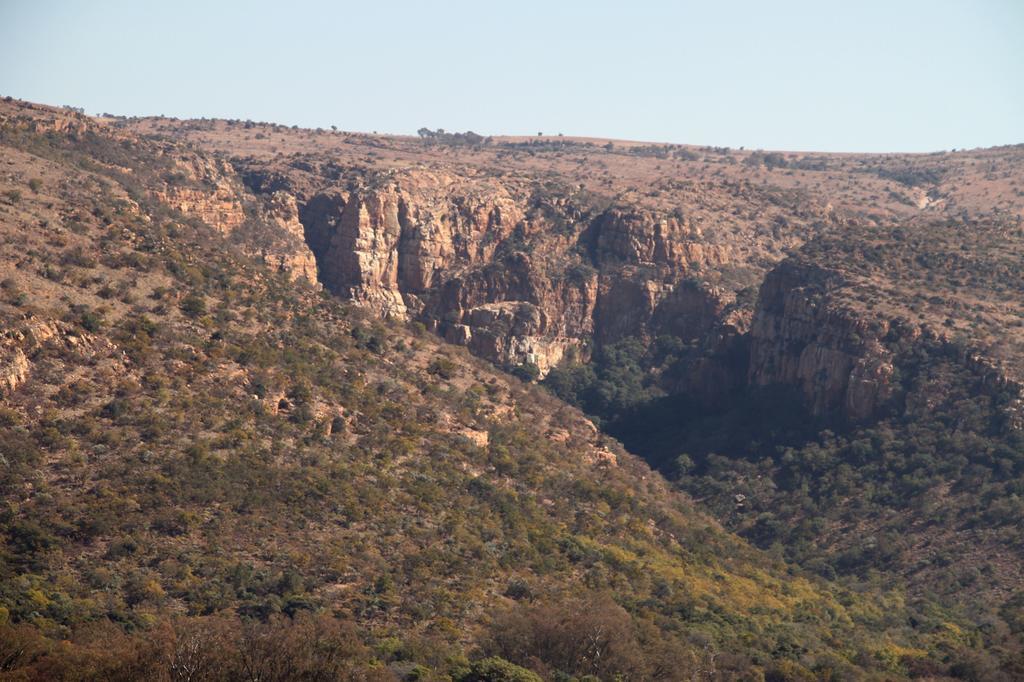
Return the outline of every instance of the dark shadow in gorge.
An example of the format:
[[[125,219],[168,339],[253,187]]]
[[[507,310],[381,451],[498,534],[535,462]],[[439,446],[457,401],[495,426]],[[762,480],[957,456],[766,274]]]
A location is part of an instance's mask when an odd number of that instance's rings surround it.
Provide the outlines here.
[[[581,408],[607,433],[672,479],[682,474],[703,474],[710,455],[718,455],[734,459],[759,460],[776,456],[780,447],[801,445],[815,438],[829,420],[812,418],[798,387],[781,386],[760,387],[750,385],[746,379],[749,350],[742,337],[710,353],[698,342],[662,334],[647,344],[634,336],[599,348],[590,363],[565,364],[554,369],[542,383],[560,398]]]
[[[605,432],[621,441],[628,450],[642,457],[653,467],[673,478],[683,474],[702,474],[706,470],[708,457],[713,454],[754,461],[775,456],[781,447],[800,445],[813,439],[828,423],[809,414],[797,389],[783,386],[745,388],[734,392],[716,407],[688,394],[671,395],[644,402],[603,423]],[[679,461],[683,455],[690,460]]]

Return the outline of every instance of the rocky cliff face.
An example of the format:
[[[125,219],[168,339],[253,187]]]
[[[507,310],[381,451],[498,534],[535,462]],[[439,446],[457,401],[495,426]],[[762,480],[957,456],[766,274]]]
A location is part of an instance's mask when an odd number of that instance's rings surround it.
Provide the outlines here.
[[[799,387],[813,415],[838,414],[851,421],[865,421],[889,409],[901,411],[909,417],[923,417],[953,391],[950,386],[939,386],[934,379],[923,379],[908,386],[901,382],[901,355],[909,349],[954,363],[973,375],[971,391],[1001,396],[1006,429],[1018,430],[1024,427],[1024,386],[980,353],[946,333],[913,321],[907,313],[890,316],[872,315],[851,308],[844,298],[855,285],[845,274],[794,259],[781,264],[766,275],[750,331],[749,384],[760,386],[779,384]]]
[[[316,286],[320,286],[315,256],[305,241],[304,227],[300,221],[298,205],[295,196],[283,191],[279,191],[272,194],[264,204],[256,209],[259,216],[276,228],[280,234],[267,246],[262,249],[261,254],[262,259],[280,271],[285,273],[293,280],[300,280]]]
[[[488,178],[466,178],[425,170],[410,170],[367,179],[354,187],[307,190],[299,209],[305,238],[316,258],[320,281],[337,295],[363,303],[386,316],[418,319],[451,342],[469,347],[474,353],[502,365],[535,364],[542,374],[559,362],[570,347],[585,355],[590,347],[630,336],[649,338],[658,333],[671,333],[691,340],[706,337],[722,322],[721,315],[735,293],[727,287],[699,286],[690,275],[730,264],[729,247],[704,241],[702,230],[681,217],[619,207],[601,208],[580,200],[570,192],[539,192],[536,187]],[[300,184],[290,177],[255,175],[249,183],[255,191],[273,193]]]
[[[520,208],[499,183],[468,184],[442,174],[424,172],[403,174],[373,187],[364,187],[352,192],[338,191],[315,194],[301,211],[307,240],[317,257],[325,286],[344,297],[366,303],[384,314],[401,317],[423,313],[426,305],[421,297],[432,295],[452,273],[491,260],[498,246],[522,220]]]
[[[159,195],[160,200],[175,209],[201,220],[223,234],[228,235],[243,225],[246,219],[238,183],[233,181],[231,169],[227,164],[200,155],[183,155],[175,160],[176,172],[173,179]]]
[[[689,200],[688,209],[635,196],[608,197],[575,186],[521,174],[494,174],[472,169],[436,166],[372,169],[309,157],[283,162],[236,161],[236,168],[255,198],[276,221],[277,232],[305,242],[309,249],[293,248],[279,267],[319,281],[337,295],[363,304],[386,316],[418,320],[434,333],[502,366],[535,365],[543,376],[571,350],[584,360],[594,349],[633,336],[647,343],[662,333],[673,336],[697,349],[665,389],[719,402],[745,386],[790,385],[799,387],[813,415],[840,414],[853,421],[868,420],[901,399],[896,347],[943,336],[913,322],[912,314],[867,315],[833,292],[851,284],[842,270],[787,256],[784,250],[872,223],[838,215],[827,201],[736,183],[725,194],[708,185],[694,184],[674,189]],[[857,262],[872,263],[877,253],[851,255]],[[885,271],[858,277],[887,277]]]
[[[866,315],[822,294],[790,271],[767,272],[821,235],[881,230],[866,240],[862,235],[829,248],[840,254],[819,264],[861,264],[862,276],[882,282],[897,272],[904,280],[885,296],[924,292],[929,307],[935,278],[965,259],[959,234],[976,235],[976,225],[953,228],[950,242],[916,263],[936,233],[933,227],[895,239],[894,248],[879,249],[893,224],[908,228],[913,221],[1000,215],[1020,220],[1020,198],[1002,178],[1019,178],[1020,149],[1009,148],[935,156],[778,154],[770,165],[759,152],[608,145],[558,139],[459,144],[341,133],[331,134],[228,122],[177,122],[157,119],[125,123],[125,127],[184,139],[229,158],[256,206],[291,246],[256,249],[266,260],[302,279],[316,278],[332,291],[386,315],[418,320],[445,338],[503,366],[533,363],[544,373],[574,347],[577,358],[630,335],[646,341],[667,333],[700,348],[672,390],[722,396],[747,384],[789,383],[800,387],[816,414],[839,411],[854,419],[867,418],[892,399],[897,371],[888,320],[914,320],[897,333],[912,335],[923,318],[902,299],[899,314]],[[965,266],[941,297],[956,304],[927,325],[939,330],[947,316],[962,321],[957,330],[966,335],[983,317],[1006,358],[1024,353],[1024,342],[1006,338],[1016,304],[991,295],[1013,278],[1021,254],[1005,250],[1005,236],[994,235],[1003,259],[979,254],[1000,273],[988,283],[974,282],[979,268]],[[177,196],[178,205],[237,235],[238,207],[255,216],[245,198],[236,205],[215,179],[204,196]],[[984,292],[961,301],[963,286]],[[762,305],[754,319],[754,302],[763,282]],[[913,272],[928,272],[929,282],[907,278]],[[225,170],[191,172],[196,180]],[[300,232],[308,250],[296,244]]]
[[[186,215],[199,219],[222,234],[236,241],[242,248],[295,281],[304,281],[319,287],[316,263],[312,252],[307,244],[295,196],[287,192],[276,191],[257,197],[249,193],[230,165],[221,160],[201,155],[185,154],[175,159],[173,181],[165,183],[164,189],[158,193],[159,200]]]
[[[613,207],[598,216],[591,227],[595,236],[595,256],[601,262],[622,262],[640,265],[658,265],[670,268],[677,273],[686,274],[695,270],[718,267],[727,264],[730,259],[730,248],[725,245],[703,243],[703,230],[699,227],[692,225],[690,220],[681,216],[667,216],[648,210]]]
[[[762,286],[750,333],[751,341],[750,384],[762,386],[780,384],[799,386],[814,415],[838,411],[855,420],[867,418],[875,413],[893,394],[893,354],[880,342],[890,331],[886,321],[860,319],[828,297],[829,292],[843,284],[841,275],[812,266],[802,266],[787,262],[770,272]]]

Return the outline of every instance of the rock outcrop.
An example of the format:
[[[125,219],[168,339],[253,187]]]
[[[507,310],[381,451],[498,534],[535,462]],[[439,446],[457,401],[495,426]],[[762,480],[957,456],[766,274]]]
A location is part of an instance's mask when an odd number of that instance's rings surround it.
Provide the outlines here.
[[[628,209],[613,207],[599,215],[592,226],[595,242],[595,255],[602,262],[622,262],[640,265],[655,265],[668,266],[676,273],[682,275],[708,267],[720,267],[730,261],[730,250],[728,246],[701,242],[704,233],[683,216],[664,216],[650,210]]]
[[[304,229],[299,217],[298,205],[295,197],[287,192],[279,191],[272,194],[262,210],[267,220],[280,231],[279,238],[273,242],[277,248],[264,249],[260,255],[263,260],[278,270],[287,274],[293,280],[301,280],[320,287],[316,259],[305,241]]]
[[[240,196],[240,188],[237,182],[232,181],[232,169],[227,164],[199,155],[183,155],[175,160],[175,171],[169,178],[165,189],[158,195],[161,201],[184,214],[197,218],[227,236],[243,225],[246,219]]]
[[[880,341],[889,331],[886,321],[862,319],[844,309],[828,296],[829,292],[843,285],[842,276],[835,272],[786,262],[769,273],[761,288],[760,297],[751,328],[750,384],[761,386],[779,384],[799,386],[813,414],[820,415],[839,410],[852,419],[862,419],[872,415],[891,396],[893,371],[892,354]]]
[[[329,192],[312,196],[301,212],[307,241],[317,256],[323,283],[335,293],[371,306],[388,315],[402,317],[424,311],[421,296],[433,294],[449,273],[491,260],[498,246],[523,219],[517,204],[499,183],[483,183],[469,187],[445,174],[422,172],[406,174],[378,187],[366,187],[354,192]]]
[[[243,249],[295,281],[302,280],[319,287],[316,260],[306,242],[304,228],[299,219],[299,209],[294,195],[283,191],[275,191],[259,197],[253,196],[239,180],[233,168],[224,161],[199,155],[181,155],[175,162],[176,171],[158,196],[161,201],[184,214],[199,219],[225,236],[239,243]]]
[[[67,350],[88,350],[94,347],[95,338],[91,335],[83,332],[64,322],[32,318],[20,323],[14,328],[3,331],[0,335],[0,399],[8,398],[30,378],[33,370],[33,355],[46,346],[52,346]]]
[[[580,351],[629,336],[649,337],[666,332],[692,339],[707,337],[734,293],[724,288],[702,287],[686,280],[692,273],[726,265],[731,257],[727,246],[701,242],[703,232],[684,218],[621,208],[596,209],[571,197],[489,179],[466,179],[427,170],[412,170],[371,179],[360,187],[315,192],[299,207],[305,238],[316,257],[321,282],[334,293],[369,306],[383,315],[421,320],[431,330],[501,365],[535,364],[543,376],[571,347]],[[276,193],[289,181],[260,175],[254,188]]]
[[[838,414],[851,421],[864,421],[880,415],[886,408],[899,409],[912,418],[926,417],[949,392],[944,387],[923,383],[907,390],[900,406],[889,403],[907,387],[901,385],[900,353],[916,347],[917,353],[951,362],[967,370],[978,393],[1003,394],[1002,407],[1007,429],[1024,428],[1024,385],[1007,375],[1005,371],[978,352],[964,346],[948,334],[912,321],[908,315],[885,318],[855,310],[846,305],[847,290],[856,285],[840,272],[793,260],[784,262],[767,274],[750,330],[749,384],[760,386],[778,384],[798,387],[813,415]]]
[[[29,361],[21,349],[16,348],[7,350],[0,350],[0,398],[4,398],[12,393],[27,380],[30,368]]]

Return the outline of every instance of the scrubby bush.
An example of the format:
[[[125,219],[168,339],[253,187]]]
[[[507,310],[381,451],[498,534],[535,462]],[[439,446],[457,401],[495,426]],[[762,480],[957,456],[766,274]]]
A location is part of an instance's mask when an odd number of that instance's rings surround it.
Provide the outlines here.
[[[457,676],[458,682],[542,682],[542,678],[536,674],[499,657],[490,657],[473,663],[468,672]]]
[[[456,373],[456,364],[448,358],[441,356],[437,356],[431,360],[427,367],[428,374],[434,375],[446,380],[452,379]]]
[[[179,306],[183,313],[189,317],[196,318],[206,314],[207,310],[205,298],[195,293],[186,295],[180,302]]]

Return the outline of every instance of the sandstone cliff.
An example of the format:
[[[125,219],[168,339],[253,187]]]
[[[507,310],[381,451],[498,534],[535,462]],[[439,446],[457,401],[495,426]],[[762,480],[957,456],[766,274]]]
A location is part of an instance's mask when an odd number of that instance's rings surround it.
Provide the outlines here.
[[[188,176],[209,188],[203,200],[191,193],[188,209],[235,235],[250,250],[262,240],[282,239],[290,245],[255,249],[268,261],[302,279],[316,278],[329,290],[384,315],[416,320],[444,338],[502,366],[535,365],[543,375],[568,353],[585,360],[595,349],[631,336],[647,344],[662,333],[684,340],[691,351],[686,369],[663,388],[715,401],[746,385],[790,384],[799,388],[812,412],[866,420],[900,399],[897,348],[918,338],[968,335],[967,301],[923,321],[907,290],[927,290],[931,283],[894,281],[917,266],[909,261],[868,273],[832,265],[876,263],[886,258],[875,236],[864,238],[862,231],[956,211],[980,215],[995,195],[1008,211],[1020,211],[1020,202],[975,172],[976,158],[787,156],[784,172],[750,162],[758,155],[727,150],[622,149],[577,143],[512,142],[458,149],[401,139],[353,135],[305,135],[272,126],[275,143],[239,140],[248,128],[222,122],[170,125],[165,121],[144,121],[231,156],[232,168],[201,168]],[[858,253],[777,266],[808,243],[828,235],[864,248]],[[857,294],[891,308],[868,313],[848,296],[829,293],[841,286],[847,293],[867,281],[888,282],[885,289]],[[1008,149],[983,153],[988,168],[1013,175],[1019,151]],[[259,215],[270,229],[255,233],[238,226],[232,191],[247,215]],[[920,178],[940,177],[917,168],[941,164],[943,181],[925,192],[941,199],[922,205]],[[997,303],[986,309],[996,330],[1013,323]],[[965,246],[959,241],[947,245],[928,260],[940,263]],[[991,358],[994,343],[969,345],[980,358]],[[228,191],[217,177],[233,175],[245,183]],[[1000,267],[1003,279],[1013,274],[1012,253]],[[988,195],[981,204],[968,188],[978,184]],[[943,328],[944,318],[963,320],[963,328]],[[908,259],[928,249],[923,236]],[[946,301],[959,301],[955,283]]]
[[[953,391],[924,377],[914,382],[908,381],[906,366],[901,368],[907,354],[934,358],[963,367],[973,377],[971,391],[1001,396],[1006,429],[1021,429],[1024,385],[962,339],[914,320],[908,310],[897,309],[885,315],[859,310],[852,304],[854,292],[862,285],[857,276],[794,259],[776,266],[765,279],[750,331],[749,383],[760,386],[779,384],[798,387],[813,415],[838,414],[851,421],[864,421],[887,411],[897,410],[911,417],[923,417]]]
[[[231,168],[225,163],[199,155],[181,154],[175,161],[175,171],[170,175],[163,191],[158,194],[159,199],[173,208],[203,221],[226,236],[242,226],[246,218],[241,201],[238,183],[232,181]]]
[[[305,241],[304,229],[299,219],[298,206],[294,196],[284,191],[273,192],[258,198],[250,194],[229,164],[222,160],[199,154],[178,154],[174,160],[173,171],[165,175],[164,190],[157,192],[157,199],[186,215],[200,220],[237,243],[247,252],[258,257],[293,280],[301,280],[319,287],[315,258]]]
[[[680,214],[604,203],[571,188],[540,186],[530,181],[461,176],[429,169],[410,169],[381,174],[353,175],[344,186],[322,175],[322,169],[254,169],[243,165],[243,178],[255,194],[266,197],[288,192],[297,196],[304,237],[316,258],[320,281],[335,294],[362,303],[387,316],[416,319],[451,342],[469,347],[474,353],[502,365],[533,364],[544,374],[572,347],[584,358],[592,347],[633,335],[647,340],[662,332],[689,339],[716,339],[722,335],[723,313],[743,284],[721,279],[722,269],[755,274],[760,267],[725,244],[712,232]],[[730,318],[731,332],[746,325],[744,315]]]
[[[280,233],[271,243],[269,247],[264,246],[260,252],[262,259],[278,270],[285,273],[293,280],[301,280],[318,287],[320,286],[315,256],[305,241],[304,227],[300,221],[298,205],[295,197],[287,192],[274,192],[263,206],[256,209],[265,220],[278,229]]]
[[[887,322],[857,318],[828,297],[829,291],[843,285],[841,274],[814,267],[785,263],[769,273],[761,289],[759,302],[751,328],[751,356],[748,379],[755,385],[783,384],[799,386],[813,413],[819,415],[838,410],[853,419],[862,419],[872,415],[892,395],[892,353],[880,342],[889,331]]]
[[[758,206],[753,222],[735,221],[737,208],[727,214],[719,196],[705,189],[693,190],[701,203],[689,211],[661,208],[624,198],[612,199],[562,184],[436,168],[406,168],[375,172],[323,163],[262,164],[249,161],[236,163],[250,191],[265,204],[295,206],[299,217],[279,226],[290,235],[301,235],[316,259],[316,274],[327,289],[387,316],[418,320],[442,337],[502,366],[534,365],[543,376],[573,349],[573,356],[585,360],[594,349],[630,336],[647,343],[660,334],[675,336],[697,349],[665,389],[719,403],[744,386],[790,385],[799,388],[812,415],[840,415],[851,421],[867,420],[909,401],[900,383],[899,350],[909,343],[950,344],[950,339],[932,324],[916,324],[896,288],[882,296],[896,307],[887,314],[869,314],[849,296],[869,282],[892,276],[818,264],[815,258],[785,257],[781,247],[801,245],[806,237],[841,245],[844,233],[864,229],[849,217],[838,219],[828,205],[785,203],[771,193],[760,197],[748,188],[736,189],[739,197]],[[859,253],[854,260],[868,264],[878,257]],[[872,243],[859,237],[850,243]]]

